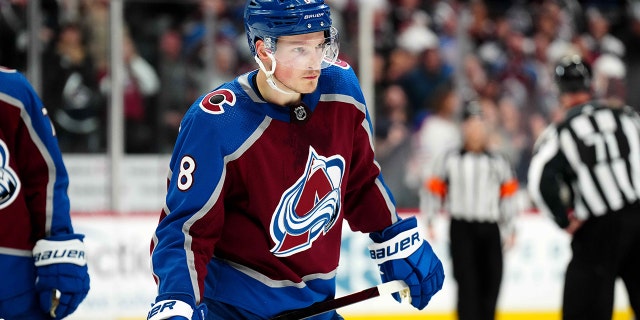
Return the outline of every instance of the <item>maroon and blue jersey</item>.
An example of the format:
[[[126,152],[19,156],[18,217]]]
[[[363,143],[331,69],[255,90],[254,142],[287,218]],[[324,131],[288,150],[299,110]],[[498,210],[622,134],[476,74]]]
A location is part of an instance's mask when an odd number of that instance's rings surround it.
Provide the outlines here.
[[[331,298],[335,295],[335,278],[338,265],[343,221],[347,220],[351,229],[365,233],[382,230],[398,220],[394,201],[382,178],[379,166],[374,159],[371,123],[362,93],[353,70],[345,62],[323,69],[316,92],[303,95],[301,104],[285,107],[263,101],[254,82],[257,71],[247,73],[199,98],[185,114],[171,159],[166,203],[152,241],[152,266],[160,294],[185,293],[192,295],[199,302],[204,297],[269,316]]]
[[[35,268],[32,256],[32,250],[37,240],[54,235],[73,233],[69,212],[69,200],[67,196],[68,177],[51,123],[42,102],[24,76],[16,71],[0,67],[0,272],[2,279],[0,286],[0,301],[33,290],[35,286]]]

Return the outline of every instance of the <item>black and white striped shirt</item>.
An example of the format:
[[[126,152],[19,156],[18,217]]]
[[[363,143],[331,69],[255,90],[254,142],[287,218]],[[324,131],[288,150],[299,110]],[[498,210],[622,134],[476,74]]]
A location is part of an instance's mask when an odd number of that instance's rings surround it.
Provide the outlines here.
[[[598,216],[617,211],[631,204],[637,204],[640,197],[640,117],[630,107],[618,108],[611,108],[593,102],[569,109],[565,120],[556,126],[550,126],[541,136],[536,143],[535,152],[530,165],[528,177],[528,188],[532,201],[540,210],[553,216],[561,228],[568,225],[567,212],[572,210],[578,219],[584,220],[592,216]],[[561,195],[563,190],[569,190],[570,199],[563,199]]]
[[[475,153],[462,150],[453,150],[436,159],[429,178],[425,182],[421,195],[421,211],[429,223],[437,212],[446,208],[452,218],[473,222],[498,222],[506,233],[513,230],[513,219],[518,212],[517,203],[515,195],[518,189],[518,184],[511,165],[505,157],[492,152]]]

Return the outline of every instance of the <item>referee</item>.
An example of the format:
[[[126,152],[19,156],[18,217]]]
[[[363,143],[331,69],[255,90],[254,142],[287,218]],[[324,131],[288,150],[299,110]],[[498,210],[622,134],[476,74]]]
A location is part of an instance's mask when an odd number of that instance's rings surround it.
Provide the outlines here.
[[[589,67],[582,62],[578,55],[562,58],[555,69],[555,77],[560,93],[560,103],[566,113],[564,119],[556,125],[550,125],[538,140],[529,170],[528,189],[534,204],[543,212],[551,214],[557,224],[573,236],[571,244],[573,254],[566,271],[563,298],[563,319],[612,319],[615,279],[620,276],[626,285],[631,306],[637,318],[640,309],[640,117],[629,107],[612,107],[593,99],[590,85],[591,79]]]
[[[467,105],[465,119],[462,125],[464,144],[461,149],[454,150],[437,157],[431,172],[432,176],[427,179],[421,194],[421,211],[426,220],[429,233],[433,236],[432,223],[434,215],[446,206],[451,218],[450,229],[450,246],[453,270],[453,274],[458,286],[457,295],[457,311],[459,320],[494,320],[503,269],[503,260],[501,228],[508,242],[513,242],[513,219],[518,211],[514,195],[518,189],[518,184],[511,166],[506,158],[487,150],[487,129],[476,102]]]

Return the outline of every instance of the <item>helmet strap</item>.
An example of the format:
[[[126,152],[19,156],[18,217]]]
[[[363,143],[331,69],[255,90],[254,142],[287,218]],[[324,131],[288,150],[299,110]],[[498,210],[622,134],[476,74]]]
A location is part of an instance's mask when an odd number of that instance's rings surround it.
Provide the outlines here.
[[[271,59],[272,65],[271,69],[272,70],[268,71],[262,61],[258,58],[257,54],[253,57],[258,64],[261,70],[265,73],[267,82],[270,87],[275,90],[281,93],[292,95],[297,93],[293,91],[287,91],[282,89],[278,87],[274,80],[275,78],[274,74],[276,67],[276,60],[272,53],[266,52],[267,56]]]

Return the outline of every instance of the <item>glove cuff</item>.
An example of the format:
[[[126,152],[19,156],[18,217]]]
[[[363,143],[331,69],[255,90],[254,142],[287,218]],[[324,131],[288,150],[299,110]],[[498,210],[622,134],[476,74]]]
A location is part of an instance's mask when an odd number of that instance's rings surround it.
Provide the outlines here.
[[[417,228],[417,219],[413,216],[399,221],[398,221],[379,232],[373,232],[368,235],[373,241],[377,243],[381,243],[393,238],[397,235],[405,231]]]
[[[194,312],[192,306],[185,302],[180,300],[163,300],[155,303],[148,314],[147,320],[156,320],[167,319],[171,317],[178,316],[183,317],[187,319],[192,319],[193,313]]]
[[[85,266],[87,262],[86,259],[84,243],[79,239],[75,239],[59,241],[44,239],[37,241],[33,249],[33,255],[35,266],[38,267],[54,264],[65,263],[75,264],[79,266]]]
[[[417,227],[404,231],[396,235],[392,238],[382,243],[376,243],[368,246],[369,250],[370,256],[378,265],[390,260],[401,259],[409,257],[421,247],[423,240]]]

